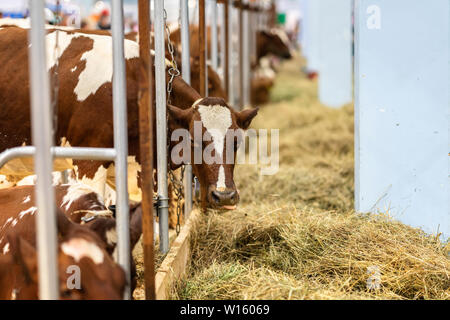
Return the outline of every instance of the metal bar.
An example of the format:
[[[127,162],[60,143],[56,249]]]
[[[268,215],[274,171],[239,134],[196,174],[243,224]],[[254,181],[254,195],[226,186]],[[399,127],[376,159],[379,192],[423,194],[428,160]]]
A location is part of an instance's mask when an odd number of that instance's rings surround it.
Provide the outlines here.
[[[225,86],[225,90],[230,101],[230,97],[229,84],[230,84],[229,77],[229,55],[230,51],[229,36],[229,5],[228,0],[224,0],[224,18],[225,40],[225,58],[224,71]]]
[[[116,157],[116,153],[115,149],[111,148],[101,148],[69,147],[51,147],[51,154],[53,158],[63,158],[81,160],[105,160],[114,161]],[[0,169],[9,161],[13,159],[18,158],[30,157],[34,156],[36,152],[36,148],[33,146],[26,146],[22,147],[17,147],[5,150],[4,152],[0,153]]]
[[[37,174],[36,195],[38,211],[36,216],[39,281],[39,298],[45,300],[54,300],[59,298],[59,288],[57,258],[57,230],[55,214],[55,208],[54,191],[52,187],[52,178],[51,174],[53,166],[52,156],[50,149],[52,145],[52,128],[49,78],[46,68],[46,34],[43,14],[45,4],[44,0],[35,0],[30,2],[31,27],[29,33],[29,44],[31,99],[32,133],[33,142],[36,148],[34,167]]]
[[[218,15],[217,0],[211,0],[211,54],[211,65],[214,70],[217,71],[218,67],[218,38],[217,19]]]
[[[181,28],[181,35],[182,57],[182,77],[185,82],[190,85],[191,81],[190,64],[190,47],[189,18],[188,1],[184,0],[180,0]],[[187,220],[192,210],[193,197],[192,182],[192,168],[191,164],[185,164],[184,183],[184,194],[185,200],[184,209],[185,219]]]
[[[140,179],[142,194],[142,224],[143,238],[144,272],[145,299],[156,300],[155,281],[154,244],[153,191],[153,129],[152,104],[153,106],[152,83],[153,71],[150,50],[151,46],[150,41],[150,0],[138,0],[139,28],[139,39],[141,66],[139,84],[139,124],[140,152],[141,172]]]
[[[252,28],[249,22],[250,16],[249,12],[246,9],[243,14],[243,20],[242,18],[243,28],[243,38],[242,42],[243,48],[242,47],[243,63],[242,67],[243,71],[243,83],[241,86],[243,91],[242,94],[242,98],[243,102],[242,107],[250,105],[250,96],[251,92],[250,91],[251,87],[250,66],[251,57],[250,48],[250,35]]]
[[[244,86],[245,80],[244,75],[245,77],[244,66],[244,31],[245,33],[243,21],[244,20],[243,16],[243,12],[244,10],[240,7],[238,7],[238,11],[239,35],[239,108],[243,108],[244,106]]]
[[[221,76],[222,84],[226,91],[225,74],[225,65],[226,55],[225,50],[226,52],[225,37],[226,32],[225,23],[225,8],[224,10],[225,5],[223,4],[219,4],[219,14],[221,23],[220,34],[220,64]]]
[[[117,224],[118,246],[118,262],[125,271],[127,282],[130,283],[130,261],[131,257],[130,248],[129,221],[128,189],[127,168],[128,141],[127,122],[126,72],[125,68],[124,47],[123,8],[123,0],[112,0],[112,13],[111,17],[112,35],[113,65],[113,84],[114,138],[114,147],[117,153],[115,163],[115,169],[117,200],[116,204],[117,208],[117,213],[116,218]],[[131,293],[127,285],[125,292],[124,299],[130,299]]]
[[[180,18],[181,22],[181,34],[182,56],[182,79],[188,84],[192,83],[191,82],[190,57],[190,43],[189,20],[189,14],[188,1],[180,0],[181,16]]]
[[[206,70],[206,53],[205,48],[207,45],[206,37],[205,12],[205,0],[199,0],[199,41],[200,73],[200,92],[199,92],[202,97],[206,96],[207,87]]]
[[[229,15],[227,27],[228,33],[229,34],[228,41],[228,86],[228,97],[230,104],[234,107],[236,104],[236,81],[238,81],[234,75],[235,67],[236,69],[236,64],[235,55],[236,37],[234,36],[236,31],[235,28],[237,24],[235,12],[232,1],[228,1]],[[236,76],[239,77],[239,75]]]
[[[165,49],[164,28],[164,0],[156,0],[154,3],[154,11],[155,21],[154,26],[155,48],[155,64],[156,108],[157,154],[157,172],[158,178],[157,180],[159,200],[159,216],[160,238],[160,252],[167,253],[169,249],[168,218],[168,194],[167,171],[167,138],[166,81]]]
[[[253,68],[257,63],[257,53],[256,44],[259,30],[257,24],[258,13],[252,12],[250,12],[250,46],[251,64],[251,68]]]

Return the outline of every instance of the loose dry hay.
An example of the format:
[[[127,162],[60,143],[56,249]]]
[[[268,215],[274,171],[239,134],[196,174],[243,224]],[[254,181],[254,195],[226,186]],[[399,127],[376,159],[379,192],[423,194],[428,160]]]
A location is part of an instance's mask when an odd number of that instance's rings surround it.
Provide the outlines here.
[[[444,247],[436,237],[428,236],[419,230],[394,221],[384,215],[361,215],[353,213],[323,212],[312,210],[298,210],[294,208],[271,208],[267,206],[246,206],[237,212],[221,215],[211,214],[198,224],[191,243],[193,252],[190,277],[179,284],[172,298],[195,299],[418,299],[450,299],[450,262],[448,256],[450,245]],[[369,277],[368,270],[376,268],[380,273],[380,289],[370,291],[367,285]]]
[[[280,170],[276,175],[260,177],[258,168],[246,165],[237,166],[235,175],[241,196],[241,204],[238,210],[223,214],[211,213],[199,221],[191,240],[192,260],[187,279],[178,282],[172,292],[172,299],[423,299],[450,299],[450,277],[449,242],[442,243],[438,238],[391,220],[386,213],[378,215],[361,215],[353,212],[353,109],[351,105],[340,109],[327,109],[317,101],[317,85],[301,75],[298,60],[286,64],[279,75],[272,96],[275,103],[263,107],[253,126],[255,128],[280,128]],[[379,289],[367,289],[372,272],[379,272]]]

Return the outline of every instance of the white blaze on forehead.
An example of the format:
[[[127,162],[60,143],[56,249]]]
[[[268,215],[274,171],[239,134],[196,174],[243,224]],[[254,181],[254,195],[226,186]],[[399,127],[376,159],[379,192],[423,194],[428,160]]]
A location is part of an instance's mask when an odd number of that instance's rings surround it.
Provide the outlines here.
[[[72,257],[77,262],[79,262],[81,258],[85,257],[89,258],[96,264],[102,263],[104,259],[104,255],[102,251],[96,244],[80,238],[75,238],[65,242],[61,246],[61,250],[67,255]]]
[[[31,197],[30,196],[26,196],[23,201],[23,203],[26,203],[31,201]]]
[[[221,165],[219,169],[218,178],[216,185],[217,190],[225,189],[226,188],[225,179],[225,174],[223,166]]]
[[[228,129],[231,127],[232,123],[231,112],[227,107],[219,105],[207,106],[202,105],[198,105],[198,110],[204,127],[205,127],[212,137],[213,142],[215,150],[215,152],[222,156],[223,152],[226,134]]]
[[[289,48],[290,46],[290,42],[289,38],[284,30],[279,29],[275,28],[274,28],[270,31],[274,34],[278,36],[285,45]]]
[[[65,210],[68,210],[73,203],[73,202],[77,200],[81,197],[87,194],[95,192],[95,190],[89,186],[82,183],[77,183],[69,186],[66,193],[63,198],[60,207],[61,207],[65,206]]]
[[[111,82],[113,73],[112,46],[112,37],[107,35],[100,35],[80,33],[74,33],[70,34],[63,31],[49,33],[46,37],[47,51],[47,71],[56,65],[58,61],[74,38],[83,37],[88,38],[93,40],[93,48],[83,53],[81,60],[86,62],[84,70],[80,73],[77,85],[73,91],[77,96],[78,101],[84,101],[89,95],[94,94],[103,84]],[[139,46],[136,42],[124,39],[125,60],[139,57]],[[54,50],[57,37],[59,49],[55,57]]]

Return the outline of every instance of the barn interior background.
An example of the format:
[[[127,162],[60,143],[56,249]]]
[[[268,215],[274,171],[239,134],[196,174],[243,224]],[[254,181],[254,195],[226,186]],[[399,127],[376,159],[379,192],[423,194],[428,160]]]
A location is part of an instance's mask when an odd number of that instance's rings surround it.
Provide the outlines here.
[[[165,287],[164,298],[180,299],[450,299],[450,92],[450,5],[448,0],[421,1],[411,0],[277,0],[275,26],[286,31],[295,54],[288,60],[269,56],[270,72],[250,72],[250,66],[240,65],[239,10],[230,5],[230,29],[229,102],[236,108],[255,106],[251,100],[251,83],[244,94],[238,75],[242,68],[248,68],[248,82],[264,79],[270,82],[269,99],[260,105],[260,113],[251,126],[256,129],[279,129],[279,170],[275,175],[261,176],[259,165],[238,165],[234,174],[241,200],[236,210],[223,213],[211,211],[192,220],[184,243],[189,247],[182,271]],[[61,24],[90,29],[110,29],[110,1],[63,0]],[[29,14],[28,0],[0,0],[2,17],[23,18]],[[138,31],[138,0],[124,0],[124,32]],[[145,298],[143,250],[138,246],[132,254],[137,262],[138,286],[134,293],[136,299]],[[173,29],[180,24],[180,0],[166,0],[167,21]],[[190,25],[199,24],[198,1],[188,0]],[[166,272],[172,265],[165,263],[166,252],[156,254],[156,271]],[[214,1],[206,1],[206,24],[210,26]],[[223,26],[224,4],[218,3],[218,25]],[[225,74],[223,60],[215,69],[223,80]],[[264,3],[267,10],[272,1],[245,1],[253,4]],[[57,1],[46,1],[47,7],[53,11]],[[219,46],[225,43],[219,29]],[[171,233],[172,245],[176,236]],[[259,69],[267,71],[266,64]]]

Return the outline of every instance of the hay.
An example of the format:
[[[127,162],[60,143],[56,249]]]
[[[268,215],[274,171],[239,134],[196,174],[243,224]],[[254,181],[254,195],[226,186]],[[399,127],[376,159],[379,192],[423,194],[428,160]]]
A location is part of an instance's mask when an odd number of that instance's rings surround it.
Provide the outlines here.
[[[238,210],[221,214],[211,212],[198,222],[191,240],[192,258],[188,278],[178,282],[172,292],[171,299],[450,299],[450,276],[449,243],[392,220],[387,213],[376,215],[365,215],[353,213],[353,109],[350,105],[337,110],[324,107],[317,100],[317,85],[304,77],[300,71],[301,63],[297,60],[285,64],[277,79],[272,95],[272,103],[263,107],[253,128],[280,128],[280,172],[273,176],[260,177],[257,168],[246,165],[237,166],[235,175],[242,201]],[[375,273],[377,286],[370,286]]]

